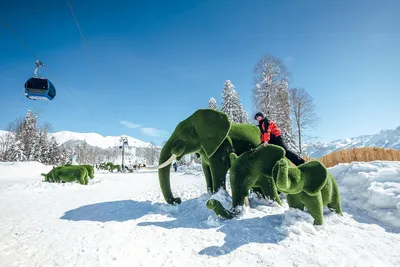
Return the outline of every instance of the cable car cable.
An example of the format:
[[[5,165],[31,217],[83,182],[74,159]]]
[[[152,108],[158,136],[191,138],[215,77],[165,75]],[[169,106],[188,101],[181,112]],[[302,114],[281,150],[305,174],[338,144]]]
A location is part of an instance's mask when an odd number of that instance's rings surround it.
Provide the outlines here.
[[[83,33],[82,28],[81,28],[76,15],[73,8],[71,3],[70,0],[67,0],[71,13],[74,19],[76,25],[78,29],[80,35],[83,41],[90,60],[92,64],[94,70],[100,81],[101,78],[98,71],[96,69],[96,65],[93,58],[91,53],[90,52],[89,45],[88,45]],[[114,106],[111,106],[114,116],[117,120],[118,122],[118,116],[116,115],[115,108]],[[120,124],[119,126],[122,128],[122,127]]]
[[[38,60],[39,58],[33,51],[18,35],[12,28],[9,24],[5,22],[3,18],[0,15],[0,19],[5,26],[5,27],[9,29],[16,39],[29,51],[34,58]]]
[[[94,61],[92,55],[91,55],[89,47],[84,36],[81,28],[74,11],[71,2],[68,0],[67,0],[69,7],[73,17],[78,29],[80,35],[84,43],[86,49],[89,56],[89,58],[93,66],[94,68],[95,66]]]

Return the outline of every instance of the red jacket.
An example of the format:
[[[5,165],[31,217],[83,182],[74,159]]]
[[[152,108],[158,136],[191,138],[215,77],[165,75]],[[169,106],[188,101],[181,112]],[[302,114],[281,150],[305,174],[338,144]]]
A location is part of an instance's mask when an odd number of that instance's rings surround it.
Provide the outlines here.
[[[277,137],[281,135],[281,131],[273,121],[269,121],[269,122],[268,126],[265,125],[268,123],[268,120],[264,119],[265,120],[262,120],[259,126],[261,131],[261,142],[269,142],[271,138],[271,134]]]

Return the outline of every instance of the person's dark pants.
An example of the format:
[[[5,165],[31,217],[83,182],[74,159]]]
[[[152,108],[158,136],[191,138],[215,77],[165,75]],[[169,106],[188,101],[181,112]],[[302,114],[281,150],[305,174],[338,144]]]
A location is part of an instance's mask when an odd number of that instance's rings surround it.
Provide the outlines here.
[[[298,155],[287,148],[281,136],[278,137],[274,138],[274,140],[270,140],[269,144],[273,144],[281,147],[285,150],[286,154],[286,158],[288,158],[291,162],[297,166],[298,166],[306,162],[299,156]]]

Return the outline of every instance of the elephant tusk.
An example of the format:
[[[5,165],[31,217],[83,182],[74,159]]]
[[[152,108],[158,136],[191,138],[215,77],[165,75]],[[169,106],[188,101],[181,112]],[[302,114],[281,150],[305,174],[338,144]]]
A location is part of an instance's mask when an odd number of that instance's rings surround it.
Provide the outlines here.
[[[153,167],[146,167],[146,169],[154,170],[159,169],[161,169],[171,164],[173,160],[175,160],[177,156],[174,154],[172,154],[170,158],[168,160],[161,164],[157,166]]]

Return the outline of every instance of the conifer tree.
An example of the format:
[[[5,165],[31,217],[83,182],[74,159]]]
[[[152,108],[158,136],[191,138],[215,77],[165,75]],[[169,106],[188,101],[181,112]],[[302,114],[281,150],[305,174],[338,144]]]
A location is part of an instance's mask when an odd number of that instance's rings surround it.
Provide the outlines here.
[[[22,159],[19,157],[20,160],[33,160],[36,153],[34,149],[38,147],[34,143],[37,142],[37,130],[36,126],[37,122],[37,116],[29,110],[26,115],[23,121],[18,123],[16,127],[16,131],[15,135],[16,139],[16,151],[21,151],[23,155]]]
[[[54,136],[53,135],[50,139],[48,146],[48,164],[57,165],[62,164],[61,157],[61,151],[57,142]]]
[[[242,105],[238,94],[236,91],[234,86],[230,80],[227,80],[224,85],[224,88],[222,94],[222,102],[220,110],[226,114],[227,114],[230,119],[231,123],[237,124],[238,123],[244,123],[248,122],[247,115]]]
[[[213,97],[209,100],[208,107],[209,108],[217,110],[218,109],[217,107],[217,103],[216,101]]]

